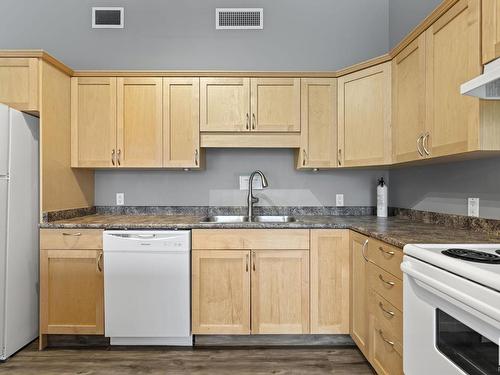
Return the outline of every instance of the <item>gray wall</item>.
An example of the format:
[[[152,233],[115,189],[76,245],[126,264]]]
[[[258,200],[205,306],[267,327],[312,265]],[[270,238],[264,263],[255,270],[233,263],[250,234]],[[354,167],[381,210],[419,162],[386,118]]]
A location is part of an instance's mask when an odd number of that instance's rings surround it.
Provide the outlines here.
[[[433,10],[443,1],[441,0],[389,0],[389,39],[390,49],[396,45]]]
[[[0,0],[0,48],[43,48],[74,69],[193,69],[270,70],[326,70],[337,69],[385,53],[388,48],[388,0],[207,0],[42,0]],[[264,7],[264,31],[215,30],[215,7]],[[125,29],[91,29],[91,6],[125,6]]]
[[[259,205],[297,206],[296,205],[326,206],[335,205],[335,195],[343,192],[346,206],[367,205],[375,205],[375,190],[377,178],[381,176],[388,178],[387,170],[345,170],[312,172],[295,170],[293,160],[293,151],[284,149],[253,150],[249,149],[208,149],[206,156],[206,170],[185,172],[181,171],[96,171],[96,205],[115,205],[115,192],[125,192],[125,205],[217,205],[240,206],[245,205],[247,191],[239,191],[239,175],[247,175],[254,170],[261,169],[268,179],[269,187],[264,190],[256,190],[255,195],[261,198]]]
[[[480,217],[500,219],[500,158],[493,158],[415,167],[407,167],[390,170],[390,206],[409,208],[428,211],[467,215],[467,197],[480,197]]]

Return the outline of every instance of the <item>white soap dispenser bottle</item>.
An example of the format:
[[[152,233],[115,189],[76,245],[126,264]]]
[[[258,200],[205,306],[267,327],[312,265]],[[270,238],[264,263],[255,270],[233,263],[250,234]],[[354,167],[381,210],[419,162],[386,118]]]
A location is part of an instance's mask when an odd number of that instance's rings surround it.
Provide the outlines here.
[[[382,177],[378,180],[377,191],[377,217],[387,217],[388,215],[388,188],[386,183],[385,182],[383,177]]]

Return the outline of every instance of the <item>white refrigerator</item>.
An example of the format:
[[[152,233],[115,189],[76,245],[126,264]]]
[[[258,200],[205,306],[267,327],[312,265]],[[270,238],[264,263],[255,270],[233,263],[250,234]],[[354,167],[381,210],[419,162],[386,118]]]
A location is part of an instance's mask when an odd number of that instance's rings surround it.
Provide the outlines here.
[[[38,335],[38,316],[39,244],[39,122],[37,118],[0,104],[0,360],[4,360],[35,339]]]

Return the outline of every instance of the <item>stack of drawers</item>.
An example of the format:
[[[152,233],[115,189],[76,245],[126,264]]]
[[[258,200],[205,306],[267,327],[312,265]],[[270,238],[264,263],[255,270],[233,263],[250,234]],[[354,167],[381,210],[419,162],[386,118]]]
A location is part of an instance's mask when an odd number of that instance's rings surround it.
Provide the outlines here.
[[[402,362],[403,350],[402,344],[403,340],[403,290],[402,273],[400,266],[403,256],[403,250],[374,239],[370,239],[367,248],[367,257],[369,261],[367,265],[368,306],[369,314],[369,359],[378,374],[395,375],[403,374]]]

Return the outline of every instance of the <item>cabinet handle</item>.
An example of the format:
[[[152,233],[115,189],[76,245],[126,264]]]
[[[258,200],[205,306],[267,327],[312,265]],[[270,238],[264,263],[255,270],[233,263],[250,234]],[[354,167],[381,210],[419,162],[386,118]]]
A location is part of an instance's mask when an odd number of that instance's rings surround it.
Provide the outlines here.
[[[338,165],[340,166],[342,165],[341,158],[342,154],[342,150],[340,149],[338,149]]]
[[[382,246],[381,245],[378,249],[385,255],[388,255],[386,256],[391,257],[395,255],[395,252],[393,251],[388,251],[384,250]]]
[[[367,260],[368,262],[368,259],[366,255],[365,254],[366,248],[368,244],[369,241],[370,240],[366,239],[362,247],[362,255],[366,262]]]
[[[97,269],[100,274],[102,272],[101,261],[103,256],[103,252],[100,252],[97,259]]]
[[[121,149],[118,149],[117,154],[117,162],[120,167],[121,164]]]
[[[249,113],[246,113],[246,129],[249,130]]]
[[[256,118],[255,113],[252,113],[252,129],[255,129],[256,127]]]
[[[380,273],[379,275],[379,279],[384,283],[392,288],[395,284],[394,282],[390,281],[386,281]]]
[[[392,311],[390,311],[384,308],[384,306],[382,302],[379,302],[379,307],[383,312],[384,313],[390,316],[391,318],[394,317],[395,313]]]
[[[423,137],[422,145],[423,149],[427,156],[431,155],[428,149],[428,139],[430,135],[430,134],[428,131]]]
[[[256,261],[255,252],[252,252],[252,268],[255,273],[256,270]]]
[[[249,270],[249,256],[247,253],[246,258],[246,266],[245,268],[247,273]]]
[[[305,149],[303,149],[303,161],[302,165],[305,166],[306,164],[307,154]]]
[[[422,150],[421,149],[420,145],[422,138],[423,140],[424,135],[422,135],[418,137],[416,142],[417,144],[417,150],[420,155],[421,156],[423,157],[424,155]]]
[[[63,232],[62,235],[65,236],[77,236],[75,237],[81,236],[81,233],[80,232],[76,233],[69,233]]]
[[[195,160],[195,165],[198,166],[198,149],[195,149],[195,158],[194,162]]]
[[[112,165],[115,166],[115,149],[112,150],[112,156],[111,154],[112,158],[111,156]]]
[[[379,328],[378,332],[383,341],[390,345],[392,347],[394,347],[395,343],[392,341],[391,341],[384,337],[383,331],[380,329]]]

